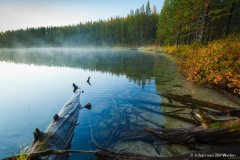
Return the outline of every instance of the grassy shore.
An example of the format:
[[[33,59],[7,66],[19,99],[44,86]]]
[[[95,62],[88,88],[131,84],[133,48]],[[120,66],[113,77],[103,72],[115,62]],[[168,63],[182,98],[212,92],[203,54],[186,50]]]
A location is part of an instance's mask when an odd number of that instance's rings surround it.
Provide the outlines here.
[[[206,86],[210,88],[216,88],[224,90],[233,94],[240,98],[240,35],[232,35],[226,38],[214,41],[212,41],[205,45],[201,44],[196,44],[176,46],[147,46],[143,49],[159,52],[166,52],[174,56],[175,61],[178,65],[180,69],[182,75],[184,75],[188,80],[193,82],[197,84]]]

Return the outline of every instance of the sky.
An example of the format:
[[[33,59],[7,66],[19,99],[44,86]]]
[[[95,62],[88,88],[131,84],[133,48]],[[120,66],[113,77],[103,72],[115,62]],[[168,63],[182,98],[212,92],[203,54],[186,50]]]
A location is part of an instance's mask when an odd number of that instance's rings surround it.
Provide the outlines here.
[[[129,13],[131,9],[134,10],[141,7],[142,5],[147,3],[147,0],[0,0],[0,32],[4,32],[8,30],[24,29],[34,27],[58,26],[62,26],[78,24],[81,22],[83,23],[87,21],[96,21],[100,19],[106,19],[112,17],[121,16],[125,16]],[[158,11],[160,11],[162,7],[164,0],[150,0],[150,6],[156,5]]]

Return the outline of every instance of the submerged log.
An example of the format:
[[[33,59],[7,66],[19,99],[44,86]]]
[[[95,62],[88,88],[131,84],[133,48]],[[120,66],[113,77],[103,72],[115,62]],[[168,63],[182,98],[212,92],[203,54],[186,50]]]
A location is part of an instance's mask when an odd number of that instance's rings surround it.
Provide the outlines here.
[[[151,133],[159,138],[167,141],[172,143],[183,144],[229,144],[233,143],[236,144],[240,144],[240,131],[238,130],[231,130],[227,128],[217,129],[208,128],[200,127],[194,127],[192,128],[188,128],[168,129],[163,129],[160,131],[156,131],[152,129],[145,129],[150,133]]]
[[[141,109],[149,112],[158,114],[167,116],[175,119],[190,123],[196,125],[200,125],[200,123],[191,119],[184,117],[174,114],[163,112],[162,112],[148,108],[149,107],[138,106],[137,107]]]
[[[221,111],[233,110],[237,108],[235,108],[231,107],[218,104],[216,104],[200,100],[192,98],[190,95],[177,95],[170,93],[164,93],[160,94],[160,95],[167,98],[172,99],[176,101],[180,102],[185,105],[189,105],[197,107],[203,107],[212,109],[216,110]]]
[[[54,116],[54,120],[50,123],[48,127],[45,131],[44,133],[40,132],[37,128],[34,135],[36,135],[31,145],[28,150],[28,154],[48,150],[64,150],[68,149],[71,144],[71,143],[73,136],[79,113],[79,111],[81,108],[80,102],[80,98],[81,90],[77,89],[69,100],[67,101],[58,114]],[[63,160],[67,158],[68,154],[62,154],[60,155],[51,155],[43,157],[41,157],[41,159],[52,160],[52,159],[57,160]],[[40,133],[42,134],[37,134]]]

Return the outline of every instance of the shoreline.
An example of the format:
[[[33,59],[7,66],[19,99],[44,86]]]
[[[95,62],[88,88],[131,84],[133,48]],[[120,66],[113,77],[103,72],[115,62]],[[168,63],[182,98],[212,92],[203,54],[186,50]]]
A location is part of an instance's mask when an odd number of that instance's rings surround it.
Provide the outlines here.
[[[208,87],[205,85],[198,84],[190,81],[188,80],[186,75],[182,74],[181,67],[179,65],[179,58],[181,58],[173,54],[169,54],[166,50],[162,49],[161,51],[158,50],[160,47],[153,45],[155,46],[150,46],[138,47],[137,50],[139,50],[141,52],[148,52],[154,54],[161,54],[159,55],[163,56],[174,63],[179,70],[181,75],[183,76],[185,80],[194,84],[201,87],[213,90],[219,93],[231,101],[239,106],[240,109],[240,97],[238,97],[235,95],[222,89],[221,89],[214,87]]]

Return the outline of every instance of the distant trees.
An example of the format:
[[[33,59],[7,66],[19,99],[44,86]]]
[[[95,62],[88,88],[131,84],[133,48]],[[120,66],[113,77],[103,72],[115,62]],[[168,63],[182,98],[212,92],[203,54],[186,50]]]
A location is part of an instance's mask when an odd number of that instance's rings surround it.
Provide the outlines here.
[[[240,33],[240,0],[196,0],[192,1],[186,0],[165,0],[162,10],[160,14],[159,19],[157,33],[157,41],[161,44],[188,44],[194,42],[206,42],[210,40],[216,39],[227,36],[230,33]]]
[[[199,42],[203,43],[226,36],[231,33],[240,33],[240,0],[165,0],[160,15],[157,13],[156,6],[150,7],[150,2],[135,10],[131,10],[129,14],[125,17],[118,17],[110,18],[107,20],[101,20],[94,22],[90,21],[86,23],[82,23],[73,26],[57,27],[51,27],[29,28],[25,30],[9,31],[0,34],[0,47],[29,46],[78,46],[93,45],[104,46],[102,45],[114,46],[118,45],[123,46],[136,46],[155,43],[163,45],[174,44],[189,44],[195,42]]]
[[[100,46],[103,45],[107,45],[111,46],[115,45],[128,46],[134,46],[146,44],[154,43],[156,39],[156,34],[158,18],[159,14],[157,12],[155,5],[152,9],[150,6],[150,2],[148,1],[145,7],[143,4],[142,7],[135,10],[136,11],[131,10],[127,17],[120,17],[110,18],[107,20],[100,20],[96,22],[90,21],[86,23],[81,23],[77,25],[73,26],[57,27],[51,27],[29,28],[25,30],[9,31],[0,34],[0,47],[28,46],[73,46],[96,45]]]

